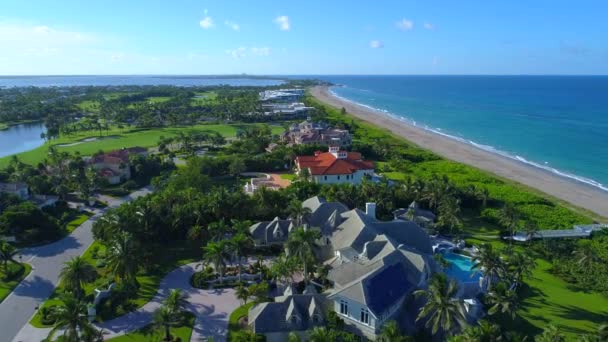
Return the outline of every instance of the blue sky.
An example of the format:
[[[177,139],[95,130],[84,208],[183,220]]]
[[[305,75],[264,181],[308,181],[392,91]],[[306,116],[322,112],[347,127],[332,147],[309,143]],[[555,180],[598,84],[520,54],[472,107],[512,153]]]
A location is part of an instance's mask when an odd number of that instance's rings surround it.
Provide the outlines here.
[[[605,0],[591,1],[536,0],[486,1],[406,1],[378,0],[374,1],[314,0],[287,1],[243,0],[206,1],[180,0],[167,1],[113,0],[95,1],[69,0],[1,0],[0,5],[0,75],[81,74],[228,74],[240,73],[259,74],[608,74],[608,4]]]

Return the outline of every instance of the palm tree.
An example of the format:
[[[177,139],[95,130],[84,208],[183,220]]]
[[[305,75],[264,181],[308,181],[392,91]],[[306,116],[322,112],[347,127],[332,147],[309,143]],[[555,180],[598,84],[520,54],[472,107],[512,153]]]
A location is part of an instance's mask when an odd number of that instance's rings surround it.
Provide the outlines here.
[[[603,324],[598,327],[598,332],[597,330],[598,336],[598,340],[601,341],[608,341],[608,324]]]
[[[473,261],[474,263],[473,268],[482,272],[486,281],[488,290],[492,288],[492,280],[498,278],[505,273],[505,266],[500,257],[499,253],[493,249],[492,244],[485,244],[479,248],[479,252],[473,256]]]
[[[137,286],[136,275],[139,267],[137,255],[139,254],[139,248],[138,246],[132,237],[132,235],[126,232],[120,232],[115,236],[108,249],[107,260],[108,267],[112,272],[116,278],[125,283]]]
[[[310,259],[314,257],[313,249],[315,244],[315,241],[321,237],[320,231],[302,228],[298,228],[293,230],[289,236],[286,245],[286,251],[288,256],[296,258],[302,262],[305,282],[307,282],[308,276],[308,270],[307,265]]]
[[[0,262],[2,263],[2,267],[5,273],[8,271],[8,263],[11,262],[15,262],[13,258],[16,252],[16,250],[12,245],[5,241],[1,240],[0,241]]]
[[[94,280],[97,276],[97,272],[94,267],[90,264],[81,256],[76,256],[64,264],[64,266],[61,271],[60,276],[61,281],[66,289],[72,293],[78,299],[82,298],[83,292],[83,285]]]
[[[402,334],[396,321],[392,320],[383,325],[381,332],[377,341],[382,342],[403,342],[407,339]]]
[[[164,305],[170,309],[173,313],[179,313],[185,310],[188,303],[187,299],[187,295],[183,293],[181,289],[172,289],[169,293],[164,302]]]
[[[337,339],[336,333],[333,331],[323,327],[314,327],[313,329],[308,331],[308,341],[311,342],[335,342]]]
[[[462,334],[457,337],[456,341],[463,342],[497,342],[502,340],[501,332],[499,326],[496,325],[484,320],[480,320],[476,326],[467,327],[467,328],[463,330]]]
[[[576,258],[578,264],[588,269],[595,263],[600,259],[594,249],[590,240],[580,240],[577,247],[573,252],[573,254]]]
[[[53,314],[53,318],[55,318],[55,322],[53,327],[49,333],[47,340],[52,341],[54,334],[60,330],[64,330],[64,339],[68,342],[80,342],[81,340],[80,332],[93,332],[95,329],[88,320],[86,305],[74,297],[72,296],[65,296],[61,298],[62,304],[57,306],[56,310]]]
[[[246,286],[240,285],[236,288],[235,292],[236,298],[242,301],[243,304],[246,304],[249,297],[250,296],[249,291]]]
[[[207,227],[208,232],[211,236],[212,240],[217,241],[223,240],[225,236],[228,231],[228,227],[225,223],[223,219],[218,221],[210,223]]]
[[[498,312],[504,313],[509,315],[514,320],[520,303],[517,294],[513,288],[510,288],[508,283],[504,282],[498,282],[488,293],[486,297],[487,301],[490,306],[488,313],[492,315]]]
[[[539,230],[537,226],[530,221],[526,221],[523,227],[523,230],[527,238],[528,242],[531,242],[534,237],[535,237]]]
[[[561,332],[556,326],[552,325],[548,325],[545,329],[542,334],[536,336],[535,341],[538,342],[565,342],[566,340],[564,336]]]
[[[219,275],[220,283],[223,283],[223,278],[225,267],[226,266],[225,262],[229,257],[229,249],[226,241],[222,241],[218,242],[210,242],[203,248],[204,252],[203,258],[209,262],[213,263],[215,268]]]
[[[285,284],[291,278],[297,267],[292,258],[289,258],[282,254],[275,259],[274,260],[270,268],[271,273],[274,279],[278,282]]]
[[[481,188],[477,189],[476,195],[479,200],[481,200],[482,207],[485,208],[487,207],[487,202],[489,198],[489,193],[488,189],[484,187],[485,188]]]
[[[171,341],[171,337],[170,328],[178,324],[178,321],[176,313],[172,311],[169,307],[163,305],[155,311],[154,316],[154,325],[160,329],[164,329],[165,335],[164,341]]]
[[[508,268],[508,272],[512,279],[516,284],[522,284],[524,277],[528,277],[531,276],[533,270],[536,266],[536,261],[532,257],[527,254],[523,252],[517,252],[510,255],[507,264]]]
[[[439,226],[448,228],[450,233],[453,233],[454,227],[460,225],[460,221],[459,216],[460,211],[459,200],[451,196],[445,196],[441,201],[439,207],[439,213],[438,224]]]
[[[287,342],[301,342],[301,338],[294,332],[290,332],[288,336]]]
[[[415,296],[423,296],[427,298],[427,301],[418,315],[417,320],[427,319],[426,327],[431,328],[431,332],[435,334],[440,331],[447,333],[457,327],[464,327],[466,324],[464,303],[455,297],[458,290],[455,282],[449,281],[446,276],[442,274],[438,274],[431,280],[428,289],[414,291]]]
[[[305,220],[311,213],[310,208],[304,207],[302,206],[302,202],[298,200],[292,200],[289,205],[287,209],[290,216],[292,218],[295,220],[297,226],[302,226]]]
[[[510,248],[512,247],[512,243],[514,234],[515,227],[516,227],[519,221],[519,213],[511,202],[507,202],[502,208],[498,214],[499,222],[502,225],[509,231],[510,235],[509,244]]]
[[[238,263],[238,278],[241,282],[242,264],[242,257],[246,256],[246,252],[253,243],[252,239],[244,233],[238,233],[232,237],[229,241],[229,248],[236,258]]]

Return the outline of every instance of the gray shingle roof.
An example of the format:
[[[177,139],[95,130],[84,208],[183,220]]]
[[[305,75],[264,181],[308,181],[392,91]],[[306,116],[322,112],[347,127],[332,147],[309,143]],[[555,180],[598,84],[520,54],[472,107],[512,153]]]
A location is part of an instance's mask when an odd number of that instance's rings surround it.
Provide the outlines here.
[[[320,197],[316,196],[305,200],[302,204],[302,206],[310,209],[311,213],[306,219],[307,223],[312,227],[318,227],[323,228],[323,227],[335,211],[336,211],[340,214],[349,210],[347,207],[341,203],[337,202],[328,202],[324,199]]]
[[[308,330],[315,326],[324,325],[326,313],[330,306],[329,302],[323,295],[315,294],[302,294],[300,295],[292,295],[279,298],[283,300],[272,303],[264,303],[254,306],[249,312],[249,323],[252,327],[255,333],[260,333],[283,332]]]
[[[292,220],[280,220],[278,217],[271,221],[265,221],[257,223],[251,226],[249,230],[254,240],[264,241],[267,243],[271,243],[282,242],[286,240],[289,233],[295,226]]]
[[[423,253],[432,254],[432,247],[430,239],[426,231],[414,222],[398,220],[392,221],[378,221],[369,217],[359,209],[355,209],[342,214],[343,221],[334,232],[331,238],[332,245],[335,251],[347,247],[351,247],[361,253],[366,242],[374,240],[377,235],[386,235],[394,240],[399,244],[403,244],[416,249]]]

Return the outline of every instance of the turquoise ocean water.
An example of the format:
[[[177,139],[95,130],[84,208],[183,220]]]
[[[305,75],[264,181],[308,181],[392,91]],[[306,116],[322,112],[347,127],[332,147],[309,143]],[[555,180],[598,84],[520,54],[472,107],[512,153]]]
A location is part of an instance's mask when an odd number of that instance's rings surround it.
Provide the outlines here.
[[[345,99],[371,107],[419,126],[518,160],[608,191],[608,76],[326,76],[321,78],[342,86],[332,88],[332,92]]]

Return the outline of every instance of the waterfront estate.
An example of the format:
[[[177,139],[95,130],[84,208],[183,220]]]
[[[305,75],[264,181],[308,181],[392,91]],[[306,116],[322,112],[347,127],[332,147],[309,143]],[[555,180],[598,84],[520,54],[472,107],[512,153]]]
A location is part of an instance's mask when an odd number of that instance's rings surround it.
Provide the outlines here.
[[[296,167],[298,174],[302,175],[303,172],[307,172],[310,176],[313,182],[324,184],[346,183],[357,184],[361,183],[364,177],[373,177],[374,173],[374,164],[370,161],[363,160],[361,154],[357,152],[351,152],[340,150],[340,146],[329,146],[329,152],[315,152],[314,156],[298,156],[295,161]]]
[[[347,147],[352,144],[352,137],[348,130],[333,128],[323,122],[315,122],[308,118],[306,120],[300,123],[292,124],[286,132],[281,135],[281,141],[289,145],[315,144],[318,145],[330,145],[334,146]]]
[[[412,332],[416,330],[416,318],[422,304],[411,295],[415,290],[425,288],[432,274],[441,270],[434,260],[431,239],[427,232],[414,221],[399,219],[388,221],[379,221],[376,217],[376,203],[367,203],[365,212],[358,209],[350,210],[340,202],[328,202],[317,196],[305,200],[302,205],[310,213],[301,220],[306,229],[315,229],[321,233],[316,243],[316,257],[330,268],[328,278],[332,288],[325,292],[329,305],[344,320],[347,330],[357,335],[375,340],[385,322],[395,319],[404,331]],[[256,333],[265,333],[268,341],[283,341],[290,330],[308,330],[318,322],[313,319],[302,320],[299,315],[294,319],[289,312],[274,316],[276,329],[261,328],[269,324],[262,314],[267,308],[254,307],[249,313],[249,323]],[[257,223],[249,228],[256,246],[284,243],[297,226],[294,220],[276,220]],[[310,304],[311,298],[305,296],[283,306],[296,306],[301,310],[306,310],[306,305],[298,304],[298,300]],[[475,320],[471,313],[465,318]],[[309,322],[308,326],[302,326],[303,322]]]

